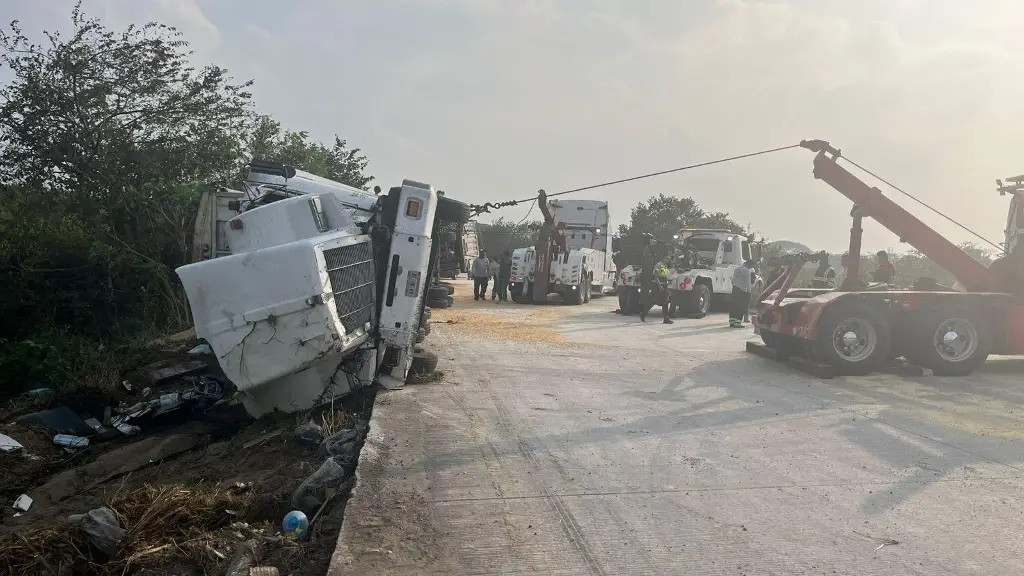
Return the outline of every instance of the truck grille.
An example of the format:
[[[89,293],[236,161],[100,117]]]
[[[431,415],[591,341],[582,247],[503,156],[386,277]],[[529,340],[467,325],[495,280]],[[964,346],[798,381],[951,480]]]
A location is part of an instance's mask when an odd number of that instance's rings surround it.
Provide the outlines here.
[[[350,334],[371,320],[374,303],[374,268],[372,250],[369,242],[329,249],[323,252],[336,310],[346,332]]]

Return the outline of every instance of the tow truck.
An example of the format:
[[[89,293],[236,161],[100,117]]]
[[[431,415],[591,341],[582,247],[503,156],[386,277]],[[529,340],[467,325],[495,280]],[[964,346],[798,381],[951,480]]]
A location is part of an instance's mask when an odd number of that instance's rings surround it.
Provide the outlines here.
[[[1002,260],[986,267],[933,229],[840,165],[841,152],[823,140],[804,140],[799,146],[815,152],[813,175],[854,202],[848,254],[861,254],[862,219],[869,216],[955,276],[967,291],[956,291],[924,279],[911,290],[901,290],[885,284],[848,281],[838,290],[794,289],[793,283],[808,257],[797,255],[787,259],[785,272],[765,288],[752,321],[765,344],[779,359],[796,356],[830,369],[830,373],[855,375],[873,372],[889,359],[902,356],[909,362],[939,375],[968,375],[981,366],[990,354],[1010,355],[1024,353],[1024,305],[1019,294],[1006,293],[1011,288],[998,270],[1008,268],[1020,274],[1024,254],[1016,247],[1024,219],[1024,204],[1020,200],[1024,185],[1024,177],[1010,179],[1008,186],[998,181],[1000,194],[1012,194]],[[849,279],[859,279],[859,258],[851,258],[848,273]]]
[[[567,304],[578,305],[590,302],[592,296],[601,296],[614,291],[615,274],[612,256],[607,202],[592,200],[548,200],[542,189],[537,200],[544,218],[536,246],[513,250],[509,290],[514,302],[545,302],[548,294],[557,292]],[[546,277],[546,283],[539,280]]]
[[[244,406],[255,418],[274,410],[289,412],[307,409],[376,381],[389,388],[401,387],[410,372],[429,371],[436,365],[437,357],[414,348],[428,314],[423,301],[438,258],[435,232],[443,225],[468,221],[469,206],[448,198],[428,184],[407,180],[382,195],[378,187],[371,193],[272,162],[252,162],[248,169],[246,198],[235,207],[240,213],[226,222],[228,254],[183,266],[176,270],[187,294],[197,335],[208,342],[226,376],[243,395]]]

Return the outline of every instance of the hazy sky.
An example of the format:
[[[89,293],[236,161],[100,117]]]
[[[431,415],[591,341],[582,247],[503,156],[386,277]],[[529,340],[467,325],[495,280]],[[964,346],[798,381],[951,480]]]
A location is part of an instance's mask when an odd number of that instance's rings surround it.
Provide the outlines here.
[[[1007,201],[994,192],[994,179],[1024,173],[1024,34],[1024,3],[1019,0],[363,0],[85,0],[85,9],[114,27],[155,19],[179,27],[195,47],[197,63],[217,62],[240,79],[254,78],[257,105],[293,129],[305,129],[325,141],[336,132],[367,153],[376,183],[386,188],[406,177],[428,182],[465,201],[480,202],[530,196],[541,186],[550,192],[816,138],[828,139],[852,158],[998,242],[1002,240]],[[766,235],[839,252],[847,242],[850,202],[810,175],[812,153],[797,150],[595,191],[579,197],[609,200],[613,217],[621,223],[635,203],[657,193],[694,197],[705,209],[726,211]],[[26,31],[66,27],[71,0],[0,0],[0,20],[21,19]],[[907,248],[873,222],[865,227],[865,249]],[[897,196],[893,198],[958,242],[971,237]],[[512,207],[500,214],[519,219],[526,210]]]

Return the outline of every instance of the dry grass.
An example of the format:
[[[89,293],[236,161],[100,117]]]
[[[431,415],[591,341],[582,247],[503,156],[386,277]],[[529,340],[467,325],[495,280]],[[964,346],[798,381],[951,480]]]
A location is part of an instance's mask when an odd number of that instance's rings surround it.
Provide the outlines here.
[[[351,415],[345,411],[340,409],[335,409],[333,399],[330,407],[322,413],[320,425],[322,430],[323,436],[326,438],[335,434],[346,428],[352,427],[353,419]]]
[[[144,485],[134,489],[117,492],[107,505],[114,510],[126,532],[118,553],[112,558],[104,558],[103,554],[90,546],[87,535],[78,527],[66,522],[33,532],[12,534],[0,543],[0,573],[13,575],[36,575],[67,572],[103,575],[128,574],[143,566],[160,565],[174,559],[186,560],[190,563],[214,569],[222,568],[223,559],[210,552],[217,544],[216,530],[227,528],[250,510],[254,501],[254,492],[243,488],[209,489],[202,487]]]
[[[476,337],[515,342],[531,342],[557,344],[563,347],[581,347],[584,343],[571,340],[553,328],[557,320],[565,315],[564,307],[549,307],[537,306],[522,313],[510,314],[502,314],[494,310],[460,309],[458,302],[455,308],[434,311],[432,321],[446,324],[453,330],[471,334]]]

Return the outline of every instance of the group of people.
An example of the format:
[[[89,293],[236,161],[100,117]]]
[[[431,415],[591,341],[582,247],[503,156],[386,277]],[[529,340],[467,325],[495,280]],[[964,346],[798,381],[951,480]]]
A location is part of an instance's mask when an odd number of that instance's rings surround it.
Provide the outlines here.
[[[842,289],[847,280],[856,281],[860,279],[848,279],[849,254],[843,254],[840,263],[840,269],[838,273],[829,263],[827,253],[823,251],[818,254],[819,265],[815,272],[812,281],[812,288]],[[886,251],[882,250],[876,253],[878,265],[873,275],[873,282],[889,284],[894,283],[896,274],[895,266],[890,260]]]
[[[509,251],[505,251],[499,259],[488,259],[486,250],[481,250],[478,257],[472,262],[471,272],[474,282],[474,301],[486,300],[488,284],[493,280],[491,295],[491,300],[503,302],[508,301],[508,288],[510,280],[512,264],[512,259]]]

